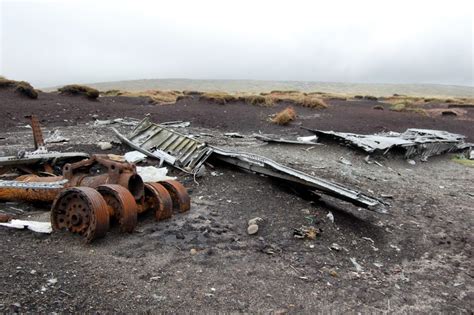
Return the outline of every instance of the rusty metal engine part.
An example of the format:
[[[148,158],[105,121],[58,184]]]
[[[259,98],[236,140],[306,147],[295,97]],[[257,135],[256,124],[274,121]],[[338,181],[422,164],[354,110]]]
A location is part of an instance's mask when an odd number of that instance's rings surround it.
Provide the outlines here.
[[[44,141],[43,136],[39,122],[39,121],[36,115],[31,115],[29,116],[25,116],[25,118],[29,118],[31,122],[30,123],[32,129],[34,141],[34,145],[36,150],[44,147],[45,145]]]
[[[164,186],[169,193],[171,197],[173,204],[173,210],[180,212],[185,212],[190,210],[190,198],[188,193],[186,189],[182,184],[175,180],[169,180],[165,181],[158,182]]]
[[[102,195],[108,206],[108,210],[110,218],[114,218],[116,222],[118,222],[121,231],[131,233],[135,229],[137,222],[137,204],[132,194],[127,189],[120,185],[114,184],[104,185],[98,186],[97,191]]]
[[[15,180],[5,181],[0,180],[0,201],[11,201],[20,200],[30,202],[52,202],[59,192],[65,188],[67,184],[67,180],[64,180],[61,176],[45,177],[41,177],[34,175],[22,175]]]
[[[64,176],[53,176],[41,177],[33,174],[19,176],[14,181],[0,181],[0,200],[8,201],[19,200],[34,202],[35,201],[42,201],[51,202],[62,189],[70,187],[87,187],[96,188],[101,185],[108,184],[117,184],[127,188],[134,197],[135,200],[141,200],[144,193],[144,185],[142,179],[136,172],[135,165],[129,163],[113,161],[107,158],[107,156],[96,155],[89,159],[70,164],[66,164],[63,170]],[[98,175],[91,175],[90,169],[97,166],[106,167],[107,173]]]
[[[105,236],[109,228],[109,218],[108,205],[100,193],[93,188],[85,187],[76,187],[63,190],[56,198],[53,203],[51,210],[51,221],[53,230],[67,230],[73,233],[78,234],[84,237],[86,243],[89,243],[95,239]]]
[[[70,184],[69,185],[74,187],[79,186],[85,186],[95,188],[104,184],[118,184],[128,189],[137,201],[143,197],[144,185],[141,177],[137,174],[135,165],[130,163],[110,160],[106,155],[93,155],[90,159],[71,164],[66,164],[63,169],[63,174],[64,178],[69,180]],[[107,174],[97,175],[90,175],[90,169],[97,164],[107,168]]]
[[[13,220],[13,216],[8,214],[0,213],[0,222],[2,223],[9,222],[12,218]]]
[[[173,207],[173,202],[170,194],[164,186],[158,183],[145,183],[145,192],[142,209],[147,210],[151,210],[155,212],[155,217],[157,221],[166,219],[172,217]]]

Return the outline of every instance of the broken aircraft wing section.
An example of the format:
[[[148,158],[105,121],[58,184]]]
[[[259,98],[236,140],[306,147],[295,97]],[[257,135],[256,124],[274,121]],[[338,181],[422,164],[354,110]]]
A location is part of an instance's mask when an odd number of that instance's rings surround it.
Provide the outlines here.
[[[213,150],[213,156],[227,163],[258,173],[307,186],[322,192],[326,194],[368,209],[383,213],[387,212],[385,207],[387,204],[380,200],[364,194],[360,192],[326,180],[305,173],[278,163],[268,158],[254,154],[230,151],[214,147]]]
[[[117,130],[113,129],[119,139],[124,143],[152,158],[158,158],[188,173],[195,173],[211,154],[215,158],[244,169],[290,182],[297,183],[326,194],[368,209],[384,213],[386,203],[378,199],[371,197],[360,192],[326,180],[318,178],[278,163],[268,158],[250,153],[234,152],[215,147],[209,146],[192,138],[168,129],[164,126],[150,122],[146,117],[127,137],[120,134]]]
[[[158,124],[152,123],[148,118],[144,118],[134,129],[128,136],[121,135],[114,127],[112,129],[121,141],[138,151],[150,157],[161,159],[161,164],[164,160],[169,164],[188,173],[196,173],[212,152],[212,149],[205,144],[194,139]]]
[[[318,130],[303,128],[313,132],[321,138],[329,138],[361,149],[369,153],[380,153],[385,154],[390,150],[396,148],[400,148],[405,150],[405,158],[420,157],[423,161],[432,156],[458,150],[461,150],[473,146],[464,142],[465,136],[444,131],[427,129],[408,129],[402,133],[392,132],[369,135]]]

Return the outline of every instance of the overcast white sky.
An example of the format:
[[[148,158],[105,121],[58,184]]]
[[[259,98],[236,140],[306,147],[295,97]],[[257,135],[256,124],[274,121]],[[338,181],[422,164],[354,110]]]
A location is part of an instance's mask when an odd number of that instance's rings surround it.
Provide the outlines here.
[[[0,0],[1,37],[0,58],[0,74],[13,79],[26,80],[39,87],[66,84],[150,78],[236,79],[286,80],[382,83],[433,83],[463,85],[473,85],[474,0],[385,0],[265,1],[261,0],[217,1],[205,0],[195,1],[169,0],[165,1],[113,0],[82,1],[78,0],[46,1]]]

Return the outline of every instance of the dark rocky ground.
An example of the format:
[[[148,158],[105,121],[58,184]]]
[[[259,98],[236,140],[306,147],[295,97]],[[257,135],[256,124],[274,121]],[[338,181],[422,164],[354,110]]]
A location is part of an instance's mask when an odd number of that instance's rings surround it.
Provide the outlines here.
[[[240,104],[217,105],[188,100],[166,106],[147,105],[145,100],[114,97],[90,101],[82,98],[41,93],[38,100],[25,99],[0,90],[1,111],[0,120],[0,146],[18,147],[31,146],[31,136],[23,116],[34,112],[40,117],[45,130],[61,129],[72,140],[60,147],[63,151],[82,150],[97,154],[96,141],[113,139],[109,127],[92,127],[92,114],[100,119],[126,117],[142,118],[149,112],[153,121],[188,120],[193,124],[183,132],[213,134],[205,140],[213,144],[261,154],[310,173],[333,180],[376,196],[392,195],[390,215],[381,215],[325,198],[325,202],[312,202],[302,199],[280,183],[218,164],[196,183],[193,179],[173,171],[191,192],[192,210],[159,223],[147,214],[141,218],[136,233],[125,235],[113,230],[104,238],[90,245],[67,233],[55,233],[49,236],[4,228],[0,229],[2,258],[0,262],[0,312],[19,312],[208,312],[215,311],[312,313],[316,310],[342,312],[431,312],[472,313],[474,296],[472,269],[474,169],[450,161],[452,155],[431,158],[428,162],[411,165],[396,155],[389,158],[377,158],[383,167],[364,163],[365,154],[333,144],[312,148],[283,145],[262,145],[254,140],[221,138],[220,133],[234,131],[247,135],[260,131],[282,135],[306,134],[299,126],[366,133],[384,130],[402,131],[409,127],[442,129],[465,134],[472,141],[474,137],[472,108],[464,117],[425,117],[411,113],[399,113],[371,109],[376,102],[359,101],[355,102],[331,101],[327,110],[314,110],[297,107],[298,120],[286,128],[267,123],[267,116],[279,110]],[[0,209],[17,208],[27,210],[23,217],[44,218],[47,210],[30,205],[2,203]],[[314,241],[293,238],[293,228],[313,226],[323,231]],[[246,235],[247,220],[258,216],[264,219],[257,236]],[[351,161],[352,167],[337,162],[341,156]],[[357,272],[350,258],[355,259],[363,269]],[[113,152],[124,152],[124,148],[115,145]],[[330,248],[335,243],[341,247],[339,251]],[[334,224],[327,216],[330,211],[334,217]]]

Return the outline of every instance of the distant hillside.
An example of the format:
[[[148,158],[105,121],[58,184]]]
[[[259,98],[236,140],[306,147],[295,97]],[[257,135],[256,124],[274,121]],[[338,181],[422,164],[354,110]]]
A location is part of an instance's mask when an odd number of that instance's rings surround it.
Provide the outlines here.
[[[292,81],[271,81],[249,80],[203,80],[181,79],[146,79],[144,80],[137,80],[110,82],[96,83],[86,84],[102,91],[115,89],[133,91],[138,91],[154,89],[165,90],[173,90],[224,91],[232,93],[241,92],[268,92],[272,90],[296,90],[304,92],[314,92],[318,91],[323,92],[343,94],[356,94],[380,96],[389,96],[395,93],[413,96],[463,97],[474,98],[474,87],[464,86],[441,85],[427,84],[371,84],[316,82]]]

